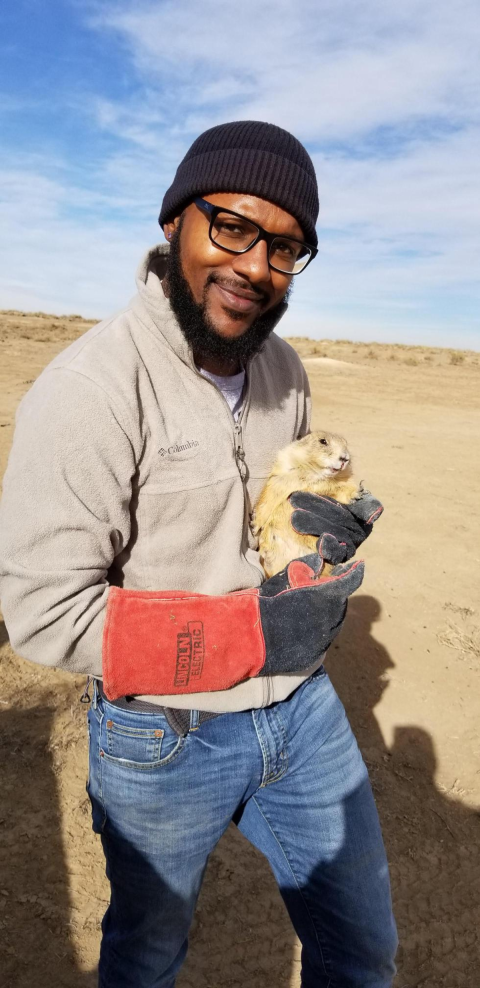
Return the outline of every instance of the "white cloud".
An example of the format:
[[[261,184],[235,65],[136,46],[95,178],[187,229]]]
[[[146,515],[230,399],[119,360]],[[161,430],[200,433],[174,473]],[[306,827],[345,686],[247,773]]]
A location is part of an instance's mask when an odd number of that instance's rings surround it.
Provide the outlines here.
[[[480,199],[478,97],[480,76],[474,36],[479,20],[477,3],[465,0],[453,8],[447,0],[407,0],[400,6],[352,0],[303,0],[294,5],[286,0],[246,1],[241,6],[203,0],[201,18],[194,0],[181,3],[101,6],[100,21],[104,29],[116,30],[128,46],[142,78],[152,87],[176,87],[175,133],[180,144],[214,123],[231,118],[268,119],[292,130],[313,149],[321,194],[320,257],[297,287],[288,322],[314,326],[316,310],[334,326],[344,318],[352,328],[357,318],[359,330],[373,324],[378,333],[401,332],[401,318],[417,332],[453,292],[468,303],[477,291],[480,220],[472,205]],[[230,113],[224,106],[230,96]]]
[[[393,126],[434,114],[452,121],[478,111],[478,55],[471,36],[478,21],[478,7],[473,0],[461,0],[453,9],[448,0],[404,0],[400,8],[370,0],[360,4],[355,0],[299,0],[295,5],[288,0],[244,0],[241,6],[209,0],[186,0],[180,5],[170,1],[162,3],[99,5],[95,23],[118,33],[129,47],[140,73],[168,88],[174,78],[177,86],[177,99],[185,109],[212,101],[223,113],[223,81],[245,118],[266,119],[283,124],[307,140],[347,139],[380,126]],[[186,121],[193,126],[193,113]]]
[[[137,79],[120,101],[95,92],[75,106],[107,140],[101,151],[93,147],[87,170],[69,168],[65,162],[31,156],[27,160],[10,164],[10,199],[16,207],[1,206],[0,217],[10,230],[7,267],[0,274],[10,301],[18,290],[48,299],[51,308],[103,314],[122,302],[142,247],[160,238],[156,219],[163,194],[192,139],[205,128],[228,119],[266,119],[288,128],[309,145],[318,173],[321,199],[319,258],[297,282],[285,333],[306,325],[314,336],[331,334],[397,338],[409,334],[451,334],[456,344],[472,345],[474,301],[478,296],[480,157],[479,105],[480,73],[476,40],[480,18],[477,0],[403,0],[402,5],[354,0],[244,0],[242,5],[214,0],[145,2],[95,0],[87,6],[89,22],[111,44],[119,40],[126,72],[134,65]]]
[[[136,105],[123,105],[104,98],[98,98],[91,103],[89,108],[96,121],[98,127],[132,143],[151,151],[159,151],[161,142],[158,136],[165,122],[164,118],[158,108],[145,106],[144,102]]]
[[[101,208],[106,205],[102,194],[85,192],[61,177],[47,179],[35,170],[36,162],[24,161],[19,169],[0,172],[0,187],[5,190],[5,198],[0,201],[0,237],[4,241],[0,274],[0,307],[61,313],[77,312],[86,316],[99,317],[121,307],[135,292],[134,273],[140,257],[156,236],[153,220],[150,229],[143,224],[103,218]],[[87,211],[91,220],[86,221]]]

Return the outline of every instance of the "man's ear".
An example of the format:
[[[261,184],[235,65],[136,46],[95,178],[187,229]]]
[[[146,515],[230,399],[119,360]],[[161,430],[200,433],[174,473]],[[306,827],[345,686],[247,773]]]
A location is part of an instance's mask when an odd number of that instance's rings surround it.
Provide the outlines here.
[[[170,241],[172,238],[174,233],[178,228],[180,223],[181,215],[175,217],[172,221],[164,224],[163,229],[166,241]]]

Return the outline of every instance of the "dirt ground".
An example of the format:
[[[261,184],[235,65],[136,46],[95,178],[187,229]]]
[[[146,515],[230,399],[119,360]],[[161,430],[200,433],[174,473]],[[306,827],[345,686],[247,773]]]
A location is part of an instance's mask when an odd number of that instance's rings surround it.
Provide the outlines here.
[[[478,988],[480,981],[480,700],[480,621],[478,598],[480,459],[480,354],[424,348],[295,339],[312,383],[315,424],[347,435],[361,477],[385,503],[386,511],[362,553],[368,565],[364,585],[352,600],[345,628],[328,656],[328,668],[347,710],[371,773],[388,851],[401,944],[396,988]],[[10,988],[94,988],[100,920],[108,895],[100,843],[92,833],[85,784],[87,766],[85,708],[78,702],[85,680],[21,661],[10,649],[4,625],[0,623],[0,703],[2,795],[0,814],[0,919],[3,983]],[[266,863],[232,827],[211,858],[197,914],[189,957],[179,981],[181,988],[299,988],[299,948]],[[80,319],[5,312],[0,317],[0,468],[6,466],[16,404],[47,362],[89,325]]]

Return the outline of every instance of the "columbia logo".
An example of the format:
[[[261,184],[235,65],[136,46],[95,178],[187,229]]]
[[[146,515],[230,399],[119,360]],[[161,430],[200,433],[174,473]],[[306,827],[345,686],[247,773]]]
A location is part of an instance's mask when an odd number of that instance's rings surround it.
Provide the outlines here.
[[[160,447],[158,451],[160,456],[164,457],[164,456],[173,454],[185,451],[192,448],[199,446],[199,442],[195,440],[191,440],[181,444],[174,444],[170,446],[166,449],[164,447]]]

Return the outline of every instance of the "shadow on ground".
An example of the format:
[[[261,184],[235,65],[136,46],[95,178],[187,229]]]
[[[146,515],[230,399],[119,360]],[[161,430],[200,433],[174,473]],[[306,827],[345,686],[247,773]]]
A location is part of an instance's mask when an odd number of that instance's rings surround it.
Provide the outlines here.
[[[480,950],[480,817],[476,812],[441,793],[435,783],[436,760],[434,744],[429,734],[415,725],[395,729],[392,749],[387,749],[373,711],[389,684],[389,672],[394,665],[388,652],[375,638],[375,624],[381,617],[381,607],[375,598],[359,594],[351,599],[346,623],[338,644],[331,649],[327,666],[333,682],[346,707],[349,718],[368,766],[382,825],[390,865],[395,911],[401,944],[397,961],[399,970],[396,986],[402,988],[477,988]]]

